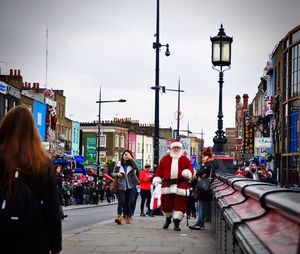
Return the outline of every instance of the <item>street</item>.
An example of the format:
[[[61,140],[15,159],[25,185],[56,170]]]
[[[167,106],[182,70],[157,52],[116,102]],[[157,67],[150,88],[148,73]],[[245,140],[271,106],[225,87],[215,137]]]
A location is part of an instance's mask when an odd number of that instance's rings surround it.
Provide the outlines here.
[[[84,230],[88,228],[92,225],[101,222],[114,219],[116,211],[116,203],[110,205],[90,206],[78,209],[74,209],[70,206],[71,207],[64,208],[64,212],[69,216],[62,221],[62,230],[63,234],[77,233]]]

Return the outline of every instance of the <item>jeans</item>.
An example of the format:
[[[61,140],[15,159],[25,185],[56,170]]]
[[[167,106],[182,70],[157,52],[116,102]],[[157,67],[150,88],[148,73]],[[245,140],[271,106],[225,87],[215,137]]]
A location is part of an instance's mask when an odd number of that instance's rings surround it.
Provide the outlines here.
[[[199,202],[198,200],[199,207],[198,205],[197,216],[197,220],[195,224],[196,225],[202,227],[204,227],[204,223],[206,215],[206,203],[208,202],[201,200]]]

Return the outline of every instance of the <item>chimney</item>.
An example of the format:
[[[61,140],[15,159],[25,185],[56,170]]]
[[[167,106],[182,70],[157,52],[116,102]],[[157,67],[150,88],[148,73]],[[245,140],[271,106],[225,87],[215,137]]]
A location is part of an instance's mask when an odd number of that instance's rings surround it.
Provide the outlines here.
[[[10,76],[14,75],[13,74],[13,69],[10,69]]]
[[[18,70],[14,69],[14,76],[17,76],[17,71]]]
[[[39,89],[39,83],[36,83],[36,88]]]
[[[20,69],[17,70],[18,76],[21,76]]]
[[[243,108],[244,110],[248,110],[248,98],[249,98],[248,94],[244,94],[243,97]]]
[[[28,88],[31,89],[31,83],[28,83]]]
[[[237,94],[235,98],[236,100],[236,105],[238,105],[240,103],[241,97],[238,95]]]

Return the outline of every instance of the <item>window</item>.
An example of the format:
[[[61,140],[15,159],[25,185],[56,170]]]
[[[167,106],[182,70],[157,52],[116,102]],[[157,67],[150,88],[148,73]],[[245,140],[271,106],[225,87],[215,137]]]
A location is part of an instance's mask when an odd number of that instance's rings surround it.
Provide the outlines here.
[[[141,151],[141,144],[139,143],[137,143],[137,153],[140,153]]]
[[[120,137],[121,148],[124,148],[125,146],[125,139],[123,135]]]
[[[115,147],[118,148],[119,146],[119,135],[116,135],[115,138]]]
[[[289,78],[288,71],[288,53],[285,53],[285,58],[284,75],[284,89],[283,94],[284,92],[283,96],[284,100],[287,100],[289,95],[289,80],[288,76]]]
[[[115,161],[119,161],[119,156],[118,152],[115,152],[114,158],[115,156],[114,160],[115,158]]]
[[[298,41],[300,41],[300,30],[299,30],[293,34],[292,35],[292,43],[294,43]]]
[[[42,115],[39,111],[37,114],[37,125],[41,126],[42,124]]]
[[[8,111],[8,100],[6,97],[5,102],[5,108],[4,115],[6,115]]]
[[[288,142],[289,152],[293,153],[294,152],[296,153],[298,149],[298,143],[299,131],[297,127],[299,120],[299,105],[298,101],[294,101],[290,103],[289,125],[289,138]]]
[[[106,147],[106,135],[102,134],[100,136],[100,145],[98,146],[102,147]]]
[[[300,67],[300,44],[298,45],[297,45],[292,48],[291,63],[291,96],[292,98],[296,96],[298,96],[300,81],[299,83]]]
[[[135,143],[136,142],[132,141],[132,146],[131,150],[134,154],[135,150]]]
[[[128,149],[131,150],[132,150],[132,146],[131,141],[128,141]]]

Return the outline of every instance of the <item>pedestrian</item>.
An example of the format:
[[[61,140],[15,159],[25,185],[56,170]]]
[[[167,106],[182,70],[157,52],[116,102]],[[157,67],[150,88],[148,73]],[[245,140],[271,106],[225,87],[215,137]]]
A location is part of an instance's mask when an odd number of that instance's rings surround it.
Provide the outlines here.
[[[122,218],[122,212],[124,211],[125,216],[125,220],[127,224],[131,224],[131,217],[130,213],[131,209],[131,198],[132,190],[133,186],[139,185],[139,180],[137,176],[137,172],[138,168],[136,163],[133,159],[133,156],[130,150],[125,150],[122,154],[121,159],[114,168],[112,175],[118,179],[118,189],[116,194],[118,200],[117,213],[117,217],[114,221],[118,224],[121,224]]]
[[[144,169],[140,172],[139,176],[140,182],[140,193],[141,197],[140,212],[140,216],[146,216],[146,214],[151,217],[153,217],[153,214],[150,208],[151,194],[151,188],[153,176],[153,174],[149,171],[152,165],[146,164]],[[144,211],[145,201],[146,203],[147,211],[145,215]]]
[[[19,105],[10,110],[2,120],[0,127],[0,197],[5,199],[1,202],[0,221],[0,236],[1,253],[23,253],[40,254],[59,253],[62,248],[62,235],[61,222],[55,176],[52,164],[48,154],[42,145],[41,139],[35,124],[32,113],[25,105]],[[5,217],[6,210],[10,215]],[[32,203],[27,202],[29,197]]]
[[[133,186],[132,189],[130,201],[130,213],[131,219],[134,215],[136,206],[137,199],[140,191],[139,189],[139,186],[137,185],[135,186]],[[126,217],[124,213],[124,218]],[[138,178],[138,173],[137,176]]]
[[[167,229],[171,223],[171,219],[173,218],[174,228],[175,231],[180,231],[179,225],[182,220],[184,215],[187,209],[187,198],[189,195],[189,187],[187,181],[191,179],[194,174],[194,170],[189,159],[183,154],[182,149],[182,144],[179,142],[173,142],[170,147],[171,149],[170,153],[164,156],[161,160],[158,166],[154,175],[153,181],[153,185],[162,184],[161,189],[162,194],[161,199],[162,212],[163,212],[166,219],[163,228]]]
[[[195,230],[205,229],[205,220],[207,216],[211,217],[210,216],[208,209],[212,197],[211,188],[212,179],[211,178],[211,168],[208,170],[207,168],[203,167],[197,175],[198,180],[196,185],[195,188],[195,199],[198,201],[197,220],[195,224],[191,226],[189,226],[190,229]]]
[[[56,186],[58,195],[58,199],[60,204],[60,210],[61,218],[62,220],[67,217],[69,216],[67,215],[65,215],[62,206],[63,206],[65,201],[64,202],[62,187],[62,180],[63,176],[61,170],[62,172],[62,166],[60,165],[54,165],[55,174],[56,178]]]

